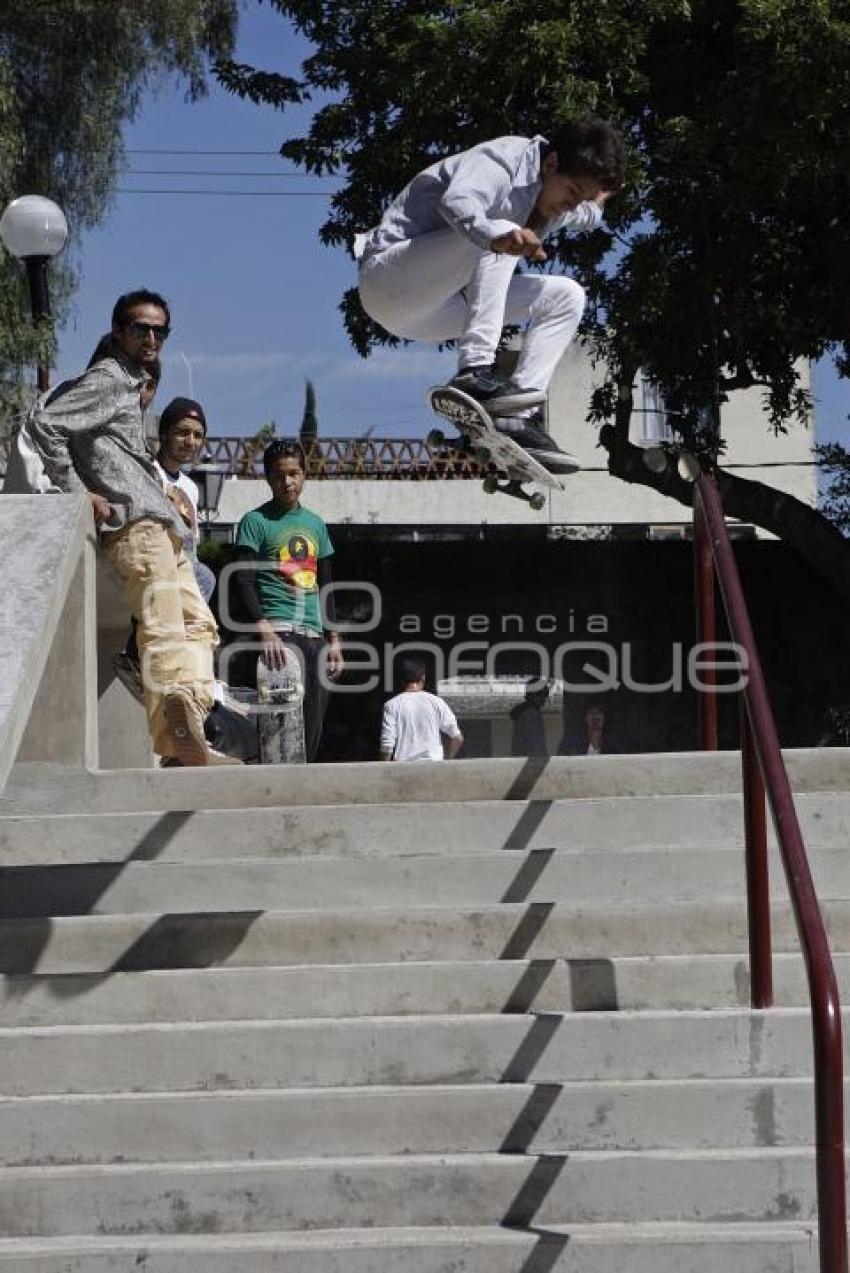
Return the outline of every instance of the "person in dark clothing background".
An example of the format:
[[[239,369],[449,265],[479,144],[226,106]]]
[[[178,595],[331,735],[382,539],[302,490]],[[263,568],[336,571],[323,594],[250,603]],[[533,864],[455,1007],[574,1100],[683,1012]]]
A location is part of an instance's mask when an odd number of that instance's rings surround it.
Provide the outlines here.
[[[584,707],[581,725],[566,730],[559,746],[559,753],[570,755],[595,755],[621,753],[628,750],[617,736],[613,734],[607,726],[605,705],[599,701],[590,701]]]
[[[512,731],[511,752],[513,756],[547,756],[549,753],[542,713],[550,694],[549,684],[530,681],[526,688],[524,700],[511,710]]]

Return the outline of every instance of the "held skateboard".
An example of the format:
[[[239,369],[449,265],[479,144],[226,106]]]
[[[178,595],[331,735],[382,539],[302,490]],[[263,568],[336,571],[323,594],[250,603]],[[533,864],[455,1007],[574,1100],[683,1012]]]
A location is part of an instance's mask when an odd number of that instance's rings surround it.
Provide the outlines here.
[[[303,707],[304,690],[300,660],[292,649],[286,648],[286,660],[284,668],[270,668],[263,656],[258,657],[257,668],[259,759],[261,764],[306,764],[306,754]]]
[[[453,425],[463,438],[464,448],[481,466],[492,465],[496,472],[486,475],[481,485],[488,494],[499,492],[527,502],[536,510],[545,506],[545,496],[539,492],[527,492],[523,483],[533,482],[558,490],[564,489],[560,479],[546,469],[511,439],[497,430],[484,406],[469,395],[451,386],[437,386],[428,391],[429,404],[434,412]],[[432,447],[441,445],[448,440],[440,429],[428,433],[427,441]]]

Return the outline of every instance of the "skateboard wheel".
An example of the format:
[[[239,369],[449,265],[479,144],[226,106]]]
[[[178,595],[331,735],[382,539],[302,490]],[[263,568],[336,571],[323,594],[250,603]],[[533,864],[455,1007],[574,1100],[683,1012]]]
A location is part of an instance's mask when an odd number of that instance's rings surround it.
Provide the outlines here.
[[[444,444],[446,440],[445,435],[441,429],[432,429],[428,434],[426,440],[429,446],[434,447],[440,446]]]
[[[482,464],[488,464],[491,458],[491,452],[488,447],[479,446],[474,448],[474,456],[477,461]]]
[[[497,480],[493,477],[489,477],[483,480],[482,486],[485,493],[490,494],[495,494],[499,488]]]
[[[544,508],[546,502],[544,494],[536,493],[530,497],[529,502],[531,508],[538,511]]]

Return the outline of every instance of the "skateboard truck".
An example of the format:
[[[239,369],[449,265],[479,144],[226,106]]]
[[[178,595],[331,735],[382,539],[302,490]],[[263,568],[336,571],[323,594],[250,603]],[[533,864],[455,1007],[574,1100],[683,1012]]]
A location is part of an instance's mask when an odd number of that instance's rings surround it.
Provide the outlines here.
[[[433,411],[458,431],[459,439],[448,438],[442,429],[434,428],[427,434],[429,446],[437,447],[447,444],[474,459],[483,468],[483,489],[487,494],[500,493],[521,500],[537,511],[545,507],[546,498],[542,491],[526,492],[524,485],[532,482],[544,487],[563,490],[562,482],[508,436],[499,431],[484,405],[466,393],[448,384],[429,389],[427,397]]]
[[[501,493],[525,501],[536,511],[543,509],[546,503],[546,497],[540,492],[529,492],[525,490],[521,480],[508,478],[501,481],[496,475],[487,475],[484,479],[482,485],[485,493],[490,494]]]

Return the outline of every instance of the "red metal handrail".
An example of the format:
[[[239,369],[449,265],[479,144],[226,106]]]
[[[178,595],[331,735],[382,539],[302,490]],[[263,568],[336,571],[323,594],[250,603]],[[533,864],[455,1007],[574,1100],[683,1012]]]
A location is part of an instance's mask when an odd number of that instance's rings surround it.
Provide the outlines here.
[[[811,1003],[814,1055],[818,1218],[821,1273],[848,1273],[845,1188],[842,1025],[835,972],[788,779],[740,579],[716,484],[711,477],[701,473],[695,481],[695,537],[704,536],[710,551],[732,638],[747,653],[747,681],[742,693],[742,758],[744,783],[748,908],[751,961],[751,997],[754,1008],[772,1005],[772,965],[765,810],[766,788],[806,967]]]

